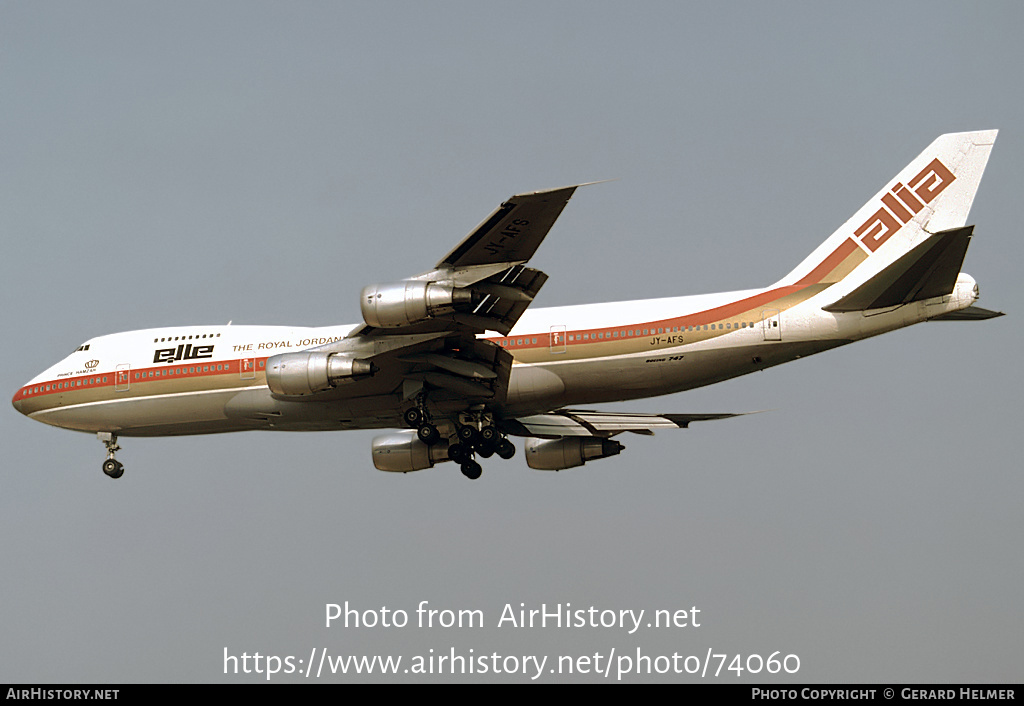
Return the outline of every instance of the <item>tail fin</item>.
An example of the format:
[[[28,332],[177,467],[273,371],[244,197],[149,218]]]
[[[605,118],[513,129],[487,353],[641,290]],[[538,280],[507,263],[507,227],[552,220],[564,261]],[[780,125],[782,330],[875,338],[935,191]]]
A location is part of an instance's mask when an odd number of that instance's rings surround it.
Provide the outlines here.
[[[934,234],[964,226],[972,203],[997,134],[996,130],[945,134],[939,137],[810,255],[776,285],[830,285],[841,282],[840,286],[828,289],[839,298],[850,293]]]

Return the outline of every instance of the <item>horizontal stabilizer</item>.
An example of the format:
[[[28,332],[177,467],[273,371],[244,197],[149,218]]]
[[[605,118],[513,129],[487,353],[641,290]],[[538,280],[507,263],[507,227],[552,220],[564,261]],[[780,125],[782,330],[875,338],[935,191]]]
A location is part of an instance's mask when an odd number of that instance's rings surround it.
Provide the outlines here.
[[[548,438],[578,436],[591,437],[607,437],[626,432],[650,434],[659,429],[687,428],[691,422],[721,419],[739,416],[746,413],[676,414],[662,414],[615,413],[581,410],[561,410],[547,414],[533,415],[503,422],[502,426],[510,433],[522,436]]]
[[[885,308],[948,295],[954,290],[973,230],[973,225],[936,233],[900,257],[850,293],[822,309],[832,312],[849,312]]]
[[[971,306],[964,309],[947,313],[939,316],[934,317],[929,321],[969,321],[990,319],[999,317],[1005,315],[1004,312],[990,310],[975,306]]]

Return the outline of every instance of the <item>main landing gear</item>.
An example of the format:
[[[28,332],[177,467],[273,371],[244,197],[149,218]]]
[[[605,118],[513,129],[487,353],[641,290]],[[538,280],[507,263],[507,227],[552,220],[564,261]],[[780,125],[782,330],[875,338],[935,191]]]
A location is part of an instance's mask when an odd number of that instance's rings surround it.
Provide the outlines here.
[[[489,458],[496,454],[501,458],[506,460],[512,458],[515,453],[515,446],[509,441],[493,426],[484,426],[479,429],[471,425],[461,425],[457,431],[458,441],[449,445],[448,454],[450,459],[460,464],[462,473],[469,479],[478,479],[483,471],[480,465],[475,459],[474,454],[483,458]]]
[[[451,439],[448,448],[448,458],[460,465],[462,474],[473,480],[480,478],[483,468],[476,460],[476,456],[487,459],[496,454],[503,459],[511,459],[515,453],[515,447],[493,424],[493,419],[489,413],[479,410],[475,410],[469,413],[461,414],[456,424],[455,437]],[[441,433],[431,421],[424,404],[420,401],[417,406],[407,409],[403,414],[403,420],[408,426],[417,430],[417,438],[426,445],[433,446],[441,440]]]
[[[417,429],[417,437],[420,441],[429,446],[435,445],[440,439],[440,432],[431,422],[424,406],[418,406],[407,409],[403,414],[403,419],[407,426]]]
[[[107,459],[103,462],[102,467],[103,472],[108,476],[115,479],[122,477],[124,470],[123,466],[115,457],[115,453],[121,448],[117,443],[117,435],[111,432],[98,432],[97,437],[107,447]]]

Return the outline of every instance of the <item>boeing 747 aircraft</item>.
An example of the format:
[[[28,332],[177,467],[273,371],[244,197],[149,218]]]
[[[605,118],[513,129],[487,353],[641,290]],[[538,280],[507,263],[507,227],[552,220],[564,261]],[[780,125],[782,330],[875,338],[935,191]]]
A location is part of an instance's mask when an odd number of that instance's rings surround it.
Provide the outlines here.
[[[152,329],[94,337],[16,391],[12,402],[17,411],[46,424],[96,434],[108,449],[103,472],[121,478],[123,466],[115,457],[119,437],[183,435],[250,430],[404,429],[374,438],[371,457],[378,470],[414,472],[451,459],[469,479],[482,475],[478,458],[511,458],[517,449],[508,437],[523,437],[527,465],[538,470],[562,470],[620,453],[623,446],[612,438],[626,432],[643,434],[734,414],[634,414],[594,411],[579,406],[669,394],[719,382],[927,320],[976,320],[1001,315],[975,306],[980,291],[974,279],[960,271],[973,230],[965,222],[997,134],[995,130],[941,135],[792,271],[770,287],[727,293],[528,310],[548,276],[526,266],[577,187],[513,195],[429,271],[395,283],[366,286],[360,296],[362,323],[319,328],[213,325]]]

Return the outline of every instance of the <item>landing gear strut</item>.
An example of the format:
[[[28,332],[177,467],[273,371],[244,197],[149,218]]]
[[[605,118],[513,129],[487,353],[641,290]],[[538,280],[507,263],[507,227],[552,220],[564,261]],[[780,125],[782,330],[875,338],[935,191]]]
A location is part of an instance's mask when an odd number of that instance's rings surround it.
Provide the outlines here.
[[[115,479],[122,477],[124,470],[123,466],[115,457],[115,453],[121,448],[117,443],[117,435],[111,432],[99,432],[96,437],[106,446],[107,452],[107,459],[103,462],[102,467],[103,472],[108,476]]]

